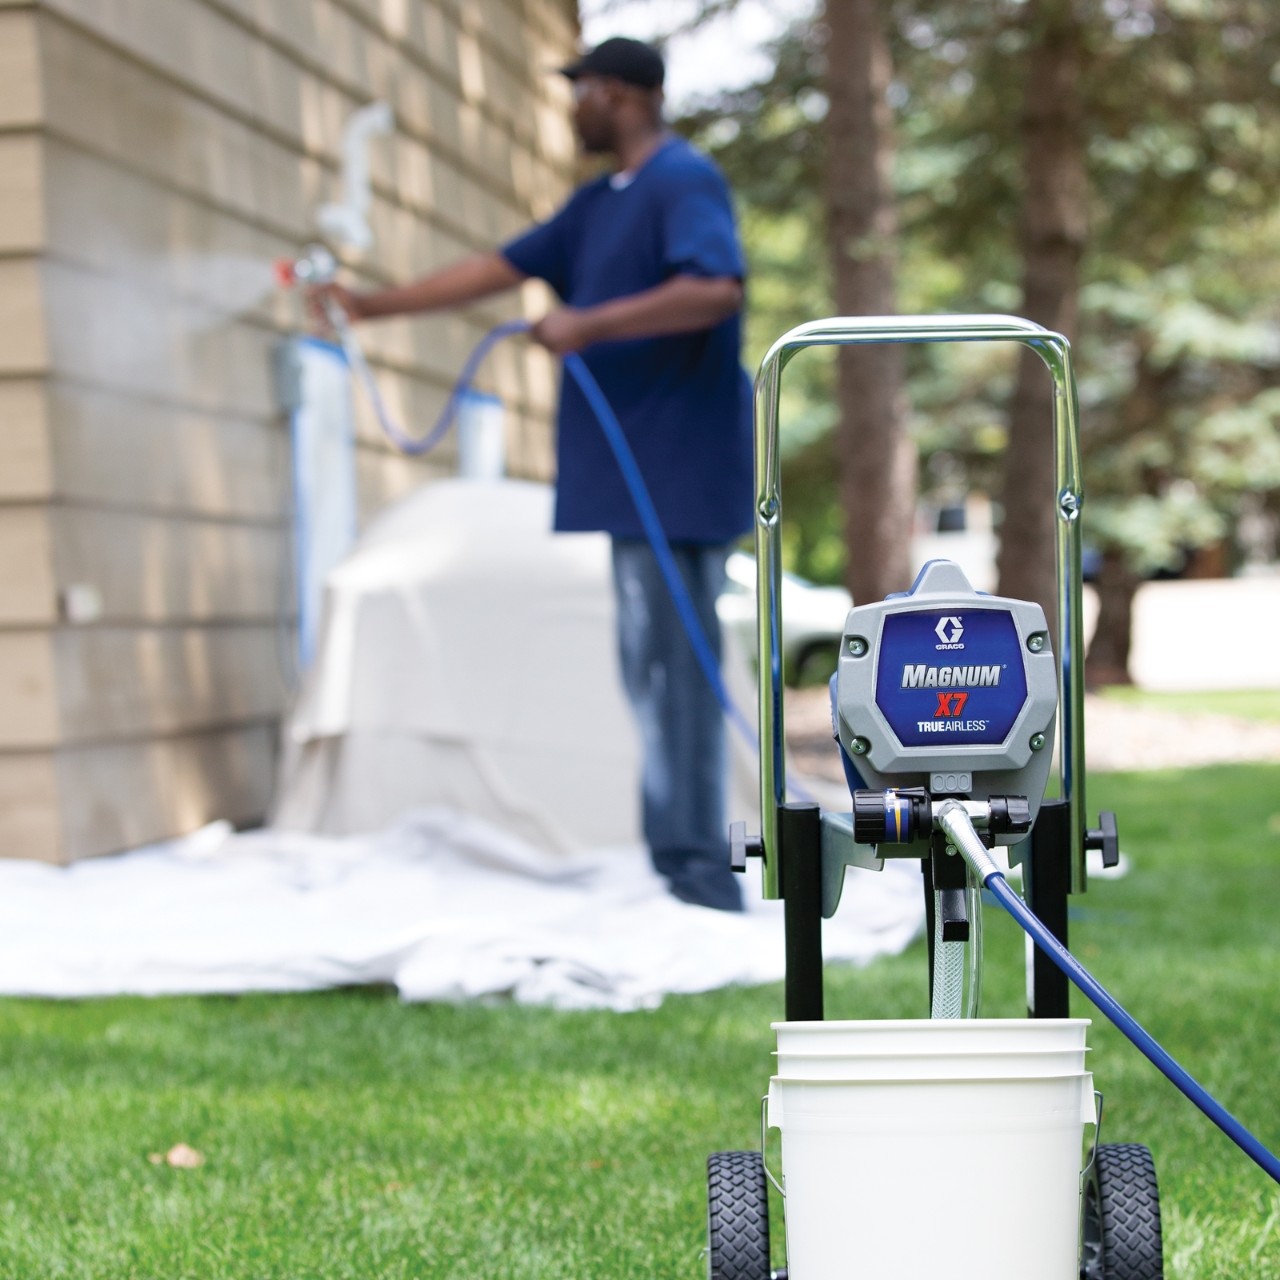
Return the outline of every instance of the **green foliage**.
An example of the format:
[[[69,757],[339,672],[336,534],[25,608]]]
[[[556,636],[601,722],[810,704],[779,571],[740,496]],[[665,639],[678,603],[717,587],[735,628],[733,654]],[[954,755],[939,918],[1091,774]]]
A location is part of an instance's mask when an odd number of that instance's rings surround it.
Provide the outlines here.
[[[1271,0],[1078,0],[1085,41],[1082,132],[1091,187],[1077,368],[1081,381],[1087,537],[1100,548],[1118,548],[1139,571],[1178,567],[1188,549],[1234,537],[1241,494],[1252,493],[1259,509],[1280,520],[1276,389],[1280,382],[1280,223],[1274,183],[1280,168],[1280,16]],[[1043,7],[1005,0],[984,5],[888,0],[885,6],[894,55],[898,140],[896,183],[901,221],[899,309],[907,313],[1017,311],[1022,297],[1018,221],[1022,184],[1019,134],[1032,22]],[[752,270],[749,358],[754,362],[786,327],[831,311],[821,185],[825,151],[822,28],[801,23],[778,43],[776,71],[765,84],[708,103],[681,124],[724,165],[745,212],[746,244]],[[922,490],[926,499],[969,488],[993,493],[1000,467],[1012,365],[1008,352],[951,346],[912,350],[909,363],[914,432],[923,457]],[[835,415],[830,354],[797,360],[784,384],[784,485],[789,519],[808,526],[790,539],[798,572],[828,581],[841,565],[830,449],[821,442]]]
[[[833,308],[821,183],[825,156],[822,33],[801,22],[775,46],[775,72],[766,82],[715,99],[678,122],[676,126],[715,156],[727,176],[739,203],[742,239],[750,270],[744,360],[753,371],[778,336],[804,321],[832,314]],[[835,459],[832,430],[836,423],[834,351],[809,351],[788,366],[780,404],[785,494],[788,518],[782,527],[787,564],[815,582],[840,582],[845,556],[841,515],[834,501]]]
[[[92,1280],[396,1280],[433,1274],[475,1280],[697,1276],[704,1268],[705,1158],[712,1150],[754,1148],[782,991],[775,985],[671,999],[656,1011],[621,1015],[496,1006],[404,1006],[385,990],[220,998],[0,1001],[0,1275]],[[1280,768],[1239,767],[1090,779],[1090,809],[1115,808],[1132,873],[1122,881],[1095,881],[1072,909],[1074,951],[1150,1031],[1273,1150],[1280,1146],[1280,1116],[1273,1104],[1280,960],[1275,944],[1274,905],[1280,890]],[[1280,1192],[1112,1029],[1095,1016],[1090,1064],[1106,1097],[1106,1139],[1148,1143],[1160,1177],[1169,1280],[1280,1280]],[[862,969],[828,969],[828,1013],[834,1017],[921,1017],[925,1011],[925,958],[922,945]],[[1024,996],[1022,936],[1001,912],[987,910],[984,1014],[1021,1017]],[[159,1158],[181,1141],[205,1156],[199,1168],[172,1168]],[[857,910],[852,881],[841,911]]]

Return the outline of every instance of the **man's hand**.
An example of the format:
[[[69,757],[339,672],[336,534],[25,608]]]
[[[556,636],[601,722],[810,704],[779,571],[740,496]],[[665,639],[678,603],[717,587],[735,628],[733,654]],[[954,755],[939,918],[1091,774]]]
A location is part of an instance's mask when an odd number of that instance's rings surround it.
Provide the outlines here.
[[[680,273],[655,288],[585,308],[565,307],[550,313],[531,328],[532,337],[554,354],[562,356],[599,342],[651,338],[710,329],[742,308],[743,286],[736,277],[703,278]]]
[[[363,308],[361,295],[339,284],[333,282],[308,288],[306,292],[307,309],[313,321],[322,332],[330,333],[333,327],[330,319],[329,304],[334,304],[352,321],[363,319],[367,313]]]
[[[531,336],[553,354],[562,356],[579,351],[596,339],[587,312],[569,306],[549,313],[531,327]]]

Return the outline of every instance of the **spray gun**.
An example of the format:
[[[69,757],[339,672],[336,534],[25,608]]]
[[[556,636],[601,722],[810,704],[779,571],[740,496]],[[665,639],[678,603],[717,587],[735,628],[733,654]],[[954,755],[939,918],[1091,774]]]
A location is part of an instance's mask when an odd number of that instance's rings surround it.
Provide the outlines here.
[[[293,259],[278,259],[274,265],[276,281],[282,287],[310,287],[331,283],[336,279],[337,263],[333,254],[323,244],[315,243],[308,246],[300,257]]]
[[[276,281],[283,288],[314,288],[334,283],[336,279],[338,263],[332,252],[324,244],[314,243],[307,247],[299,257],[275,260],[274,269]],[[321,302],[328,323],[350,357],[350,327],[345,311],[331,296],[324,295]]]
[[[438,430],[424,440],[408,436],[398,425],[388,410],[372,371],[343,308],[331,294],[323,294],[320,301],[326,320],[340,344],[350,366],[364,389],[380,425],[391,440],[404,452],[414,454],[425,452],[436,442],[442,432]],[[277,282],[284,288],[312,288],[333,283],[336,278],[338,264],[333,254],[323,244],[313,243],[297,259],[278,259],[274,265]]]
[[[325,245],[313,242],[295,259],[278,259],[273,266],[277,283],[283,288],[314,288],[334,283],[338,265],[335,257]],[[360,379],[373,402],[380,419],[386,415],[376,383],[353,333],[345,311],[330,294],[323,294],[319,301],[329,326],[341,345],[350,365]]]
[[[278,259],[274,265],[276,281],[280,287],[310,289],[332,284],[336,280],[338,264],[334,254],[323,244],[311,243],[298,258]],[[320,305],[330,328],[342,346],[352,366],[358,372],[367,367],[354,340],[346,313],[340,304],[329,293],[320,296]]]

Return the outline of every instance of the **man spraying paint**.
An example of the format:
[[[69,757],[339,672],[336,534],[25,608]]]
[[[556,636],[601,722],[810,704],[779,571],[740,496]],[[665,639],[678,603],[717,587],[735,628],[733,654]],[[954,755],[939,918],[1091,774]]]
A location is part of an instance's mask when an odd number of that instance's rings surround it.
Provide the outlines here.
[[[617,169],[578,188],[554,216],[492,252],[475,255],[406,285],[360,294],[336,285],[324,287],[354,321],[465,305],[538,277],[550,285],[563,303],[532,326],[532,336],[554,354],[580,353],[618,417],[639,465],[704,631],[718,658],[720,638],[715,608],[729,548],[752,524],[751,389],[740,359],[740,318],[745,270],[727,185],[713,162],[667,130],[662,119],[664,64],[656,49],[635,40],[613,37],[560,70],[574,87],[574,123],[584,151],[614,157]],[[742,910],[740,888],[729,867],[724,807],[727,750],[722,713],[681,624],[616,463],[580,389],[566,379],[559,405],[555,529],[611,534],[621,669],[643,743],[642,817],[653,865],[682,901],[725,910]]]

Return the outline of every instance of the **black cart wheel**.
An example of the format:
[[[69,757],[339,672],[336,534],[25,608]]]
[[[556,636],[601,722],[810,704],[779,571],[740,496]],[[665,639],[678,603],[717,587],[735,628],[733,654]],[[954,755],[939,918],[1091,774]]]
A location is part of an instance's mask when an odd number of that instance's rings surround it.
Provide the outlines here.
[[[1081,1280],[1163,1280],[1162,1234],[1157,1181],[1151,1154],[1144,1145],[1128,1144],[1100,1144],[1084,1185]]]
[[[767,1184],[762,1155],[757,1151],[716,1152],[708,1157],[708,1272],[710,1280],[771,1280]]]

